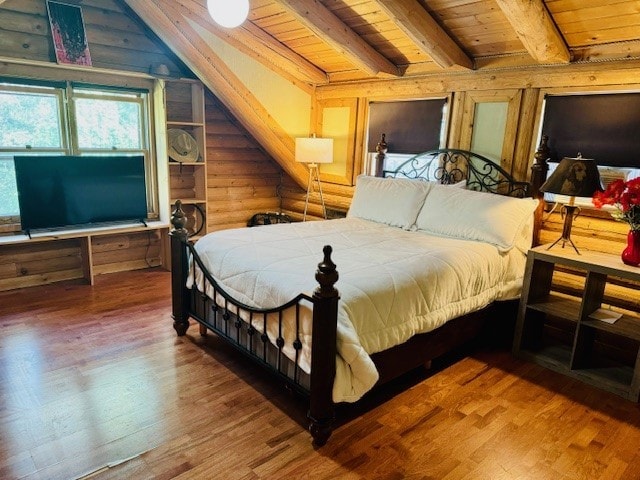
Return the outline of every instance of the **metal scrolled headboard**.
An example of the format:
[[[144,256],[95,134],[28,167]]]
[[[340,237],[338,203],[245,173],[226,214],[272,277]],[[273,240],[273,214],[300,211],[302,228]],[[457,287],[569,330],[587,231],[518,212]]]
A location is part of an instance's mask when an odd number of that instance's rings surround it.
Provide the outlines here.
[[[531,196],[530,183],[522,181],[517,181],[505,170],[493,161],[479,154],[465,150],[444,148],[428,151],[416,155],[405,161],[394,170],[382,170],[382,177],[401,177],[434,181],[444,184],[454,184],[465,180],[467,189],[482,191],[523,198]]]

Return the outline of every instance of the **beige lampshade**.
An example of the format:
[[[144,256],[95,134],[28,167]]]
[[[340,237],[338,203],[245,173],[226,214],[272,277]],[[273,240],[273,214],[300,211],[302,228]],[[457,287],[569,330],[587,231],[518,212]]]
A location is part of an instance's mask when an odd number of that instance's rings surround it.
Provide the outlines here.
[[[597,191],[603,190],[598,169],[594,160],[579,157],[577,158],[571,158],[567,157],[563,158],[551,175],[540,188],[541,191],[556,194],[577,197],[591,197]]]
[[[295,159],[297,162],[313,164],[324,163],[333,163],[333,139],[328,138],[304,137],[304,138],[295,138]]]

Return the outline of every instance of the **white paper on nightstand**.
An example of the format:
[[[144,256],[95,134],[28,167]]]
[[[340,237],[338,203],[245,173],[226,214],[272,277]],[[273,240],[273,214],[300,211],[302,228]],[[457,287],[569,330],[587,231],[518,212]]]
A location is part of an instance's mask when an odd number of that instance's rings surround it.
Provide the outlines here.
[[[622,315],[622,314],[611,310],[603,308],[599,308],[588,316],[592,319],[601,321],[612,324],[616,322]]]

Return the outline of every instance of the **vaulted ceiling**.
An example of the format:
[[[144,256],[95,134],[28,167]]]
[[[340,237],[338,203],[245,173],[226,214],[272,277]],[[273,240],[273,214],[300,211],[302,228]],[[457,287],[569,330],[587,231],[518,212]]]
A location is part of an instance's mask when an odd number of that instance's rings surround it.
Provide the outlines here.
[[[413,76],[450,69],[481,69],[492,65],[561,64],[572,62],[640,56],[640,2],[635,0],[251,0],[249,18],[240,28],[228,29],[217,26],[208,15],[205,0],[126,0],[144,19],[144,9],[166,14],[176,26],[184,25],[184,16],[274,69],[302,81],[317,85],[370,78]]]
[[[250,16],[239,28],[231,29],[221,28],[213,22],[206,9],[206,0],[124,0],[234,112],[240,120],[294,178],[304,179],[307,172],[293,162],[293,140],[270,121],[268,113],[264,111],[199,34],[195,26],[217,36],[291,81],[310,88],[345,85],[355,82],[399,78],[411,79],[427,75],[485,71],[541,65],[559,65],[640,58],[640,0],[250,0]]]

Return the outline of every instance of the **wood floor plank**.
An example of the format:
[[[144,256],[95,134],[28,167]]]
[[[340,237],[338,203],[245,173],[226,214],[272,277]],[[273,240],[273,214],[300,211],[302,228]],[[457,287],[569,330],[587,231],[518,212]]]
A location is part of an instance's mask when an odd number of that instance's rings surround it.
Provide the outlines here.
[[[0,478],[9,480],[108,479],[228,479],[251,480],[303,478],[318,479],[480,479],[627,480],[640,479],[640,410],[639,405],[511,356],[508,346],[481,346],[439,362],[429,371],[418,371],[365,398],[361,406],[341,405],[338,409],[338,425],[327,446],[314,448],[306,428],[306,403],[272,382],[213,335],[201,336],[193,324],[184,337],[177,337],[172,327],[169,273],[158,268],[97,276],[93,287],[78,281],[0,292]]]

